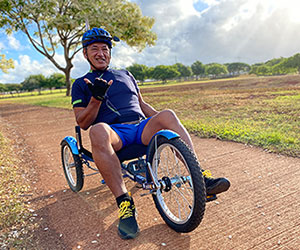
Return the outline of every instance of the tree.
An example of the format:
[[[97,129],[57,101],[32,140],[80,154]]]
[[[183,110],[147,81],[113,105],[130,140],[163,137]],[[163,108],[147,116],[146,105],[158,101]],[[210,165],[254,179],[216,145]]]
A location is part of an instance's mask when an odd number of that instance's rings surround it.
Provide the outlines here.
[[[40,91],[42,87],[46,85],[47,80],[46,79],[42,74],[37,74],[39,75],[31,75],[28,77],[21,83],[23,87],[22,87],[23,89],[28,91],[32,91],[36,89],[38,89]]]
[[[191,65],[191,68],[194,75],[198,76],[200,75],[204,75],[205,73],[205,66],[201,63],[203,62],[197,61],[195,62]]]
[[[56,88],[60,88],[64,86],[66,81],[65,79],[65,75],[59,73],[55,73],[51,75],[46,79],[46,87],[51,88],[49,89]]]
[[[14,68],[14,64],[12,59],[9,59],[7,60],[5,55],[4,54],[0,54],[0,70],[1,70],[5,73],[7,73],[7,70],[11,68]]]
[[[67,95],[70,94],[71,79],[70,74],[73,67],[72,61],[81,48],[81,38],[85,30],[86,20],[88,20],[91,27],[99,27],[104,24],[106,29],[114,35],[125,41],[129,46],[133,46],[141,51],[146,45],[153,46],[156,36],[151,30],[155,19],[143,16],[139,7],[128,0],[94,0],[96,1],[85,0],[0,0],[0,27],[4,27],[7,33],[20,30],[25,33],[31,43],[36,50],[51,61],[55,66],[65,74],[67,90]],[[64,61],[62,65],[55,59],[56,50],[63,49]]]
[[[252,65],[251,66],[251,71],[250,69],[249,74],[256,74],[257,76],[257,71],[258,67],[262,65],[262,64],[257,65],[259,64],[254,64]]]
[[[211,63],[213,64],[208,64],[206,68],[206,73],[210,75],[213,75],[214,77],[219,75],[228,73],[226,66],[221,64],[215,63]]]
[[[140,64],[133,64],[133,65],[126,68],[128,71],[132,73],[136,80],[137,80],[141,81],[142,85],[145,80],[147,76],[148,67],[146,65]]]
[[[0,92],[6,92],[7,90],[6,84],[1,84],[0,82]]]
[[[295,73],[297,70],[296,68],[288,67],[287,67],[286,63],[287,59],[283,60],[280,63],[276,64],[273,66],[271,68],[272,75],[282,75],[291,73]]]
[[[242,72],[249,72],[251,68],[249,64],[238,62],[234,62],[236,63],[231,63],[227,64],[227,69],[229,73],[234,75],[238,75]]]
[[[6,86],[6,91],[11,93],[12,96],[13,94],[13,93],[17,92],[17,93],[21,91],[22,87],[22,85],[18,84],[5,84]]]
[[[264,65],[260,65],[262,66],[258,66],[256,70],[256,75],[260,76],[264,76],[271,75],[272,73],[272,68],[270,66]]]
[[[282,57],[279,58],[276,58],[269,60],[265,63],[265,65],[273,67],[274,66],[284,61],[286,59]]]
[[[154,79],[154,78],[153,74],[154,70],[155,67],[148,67],[146,74],[146,78],[149,79]]]
[[[174,66],[159,65],[155,67],[152,73],[153,78],[157,79],[158,80],[162,80],[165,84],[167,79],[171,79],[179,76],[180,74]]]
[[[182,64],[183,63],[176,63],[174,66],[180,74],[180,77],[187,77],[191,76],[192,72],[191,68]]]
[[[300,72],[300,53],[295,54],[294,56],[290,57],[286,60],[284,64],[286,66],[284,67],[291,68],[296,68],[299,74]]]

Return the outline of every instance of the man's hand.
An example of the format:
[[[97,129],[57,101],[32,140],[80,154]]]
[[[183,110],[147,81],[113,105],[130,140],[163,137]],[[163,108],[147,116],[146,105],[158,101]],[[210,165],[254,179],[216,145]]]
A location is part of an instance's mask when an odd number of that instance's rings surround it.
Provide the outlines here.
[[[89,79],[85,78],[84,79],[84,80],[88,86],[91,92],[93,97],[98,100],[101,101],[103,100],[106,93],[108,89],[111,85],[113,81],[114,80],[110,80],[107,84],[107,81],[100,78],[95,78],[94,82],[92,83]]]

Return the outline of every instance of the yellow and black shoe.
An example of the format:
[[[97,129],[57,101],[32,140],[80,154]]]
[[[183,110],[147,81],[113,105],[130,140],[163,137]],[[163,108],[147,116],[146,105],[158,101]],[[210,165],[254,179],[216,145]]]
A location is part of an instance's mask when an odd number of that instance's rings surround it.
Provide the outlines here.
[[[230,186],[230,183],[228,179],[222,177],[220,178],[213,178],[210,171],[208,170],[204,170],[206,171],[202,171],[202,175],[203,174],[206,187],[206,192],[208,196],[210,196],[218,194],[224,192],[228,190]]]
[[[132,197],[128,196],[127,196],[120,201],[119,206],[119,219],[118,232],[119,236],[123,239],[132,239],[136,237],[139,233],[139,228],[136,219],[135,210],[135,206]]]

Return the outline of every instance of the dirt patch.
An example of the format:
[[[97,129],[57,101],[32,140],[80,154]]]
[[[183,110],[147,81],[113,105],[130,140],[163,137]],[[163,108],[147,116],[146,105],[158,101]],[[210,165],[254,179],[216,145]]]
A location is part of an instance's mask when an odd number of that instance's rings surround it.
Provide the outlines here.
[[[18,133],[26,145],[25,149],[28,154],[27,164],[31,164],[33,175],[31,181],[32,197],[29,201],[37,216],[40,226],[35,232],[34,238],[38,249],[173,249],[298,249],[300,242],[299,234],[300,228],[299,216],[300,212],[300,199],[299,195],[300,185],[300,159],[271,154],[260,149],[236,143],[219,141],[214,139],[201,139],[193,136],[193,140],[199,160],[203,168],[210,169],[215,176],[226,176],[231,180],[232,186],[227,193],[219,195],[218,200],[208,203],[203,221],[197,229],[187,234],[179,234],[168,228],[159,215],[150,196],[141,197],[142,190],[136,188],[134,184],[127,179],[127,187],[133,194],[138,212],[138,220],[141,231],[140,236],[134,240],[126,241],[121,240],[117,234],[117,207],[114,199],[105,185],[100,184],[100,175],[87,177],[82,192],[74,193],[68,188],[61,165],[60,152],[60,142],[65,136],[70,135],[74,136],[74,127],[75,123],[72,111],[60,109],[6,104],[0,104],[0,126],[6,127],[7,136],[14,138],[9,132],[12,128]],[[88,145],[87,135],[85,132],[83,136]]]

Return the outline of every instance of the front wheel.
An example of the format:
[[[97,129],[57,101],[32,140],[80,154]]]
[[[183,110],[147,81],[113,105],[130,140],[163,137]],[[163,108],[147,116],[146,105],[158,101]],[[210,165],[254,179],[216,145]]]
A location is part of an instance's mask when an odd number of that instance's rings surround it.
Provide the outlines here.
[[[79,155],[73,153],[68,143],[64,140],[61,144],[61,151],[62,163],[64,171],[65,176],[67,180],[68,184],[72,191],[77,192],[81,190],[82,189],[84,180],[83,179],[83,172],[82,163],[80,159]]]
[[[185,233],[193,231],[201,222],[205,212],[206,196],[205,186],[203,176],[200,170],[199,162],[193,153],[185,143],[179,138],[168,139],[162,136],[156,138],[148,156],[148,160],[159,183],[161,183],[161,187],[153,196],[156,207],[166,224],[176,231]]]

